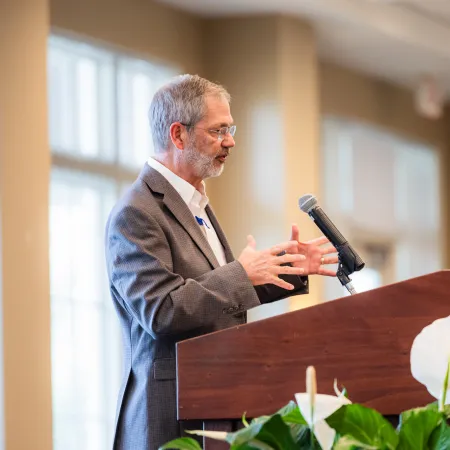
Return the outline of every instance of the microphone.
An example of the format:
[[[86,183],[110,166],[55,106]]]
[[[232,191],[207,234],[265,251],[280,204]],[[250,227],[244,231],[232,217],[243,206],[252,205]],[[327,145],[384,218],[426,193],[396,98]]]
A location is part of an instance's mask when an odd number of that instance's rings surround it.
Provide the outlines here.
[[[316,197],[310,194],[306,194],[299,199],[299,206],[302,211],[308,214],[336,249],[338,253],[339,261],[337,276],[343,286],[352,294],[357,294],[348,276],[354,272],[360,270],[366,265],[361,258],[344,237],[318,204]]]

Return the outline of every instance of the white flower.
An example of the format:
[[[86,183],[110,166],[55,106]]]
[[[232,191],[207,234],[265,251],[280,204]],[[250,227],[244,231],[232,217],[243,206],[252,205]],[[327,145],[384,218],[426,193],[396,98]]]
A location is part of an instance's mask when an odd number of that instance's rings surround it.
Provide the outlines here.
[[[295,394],[296,400],[302,415],[314,433],[323,450],[327,450],[331,449],[335,436],[335,430],[328,425],[325,420],[328,417],[342,406],[351,403],[344,395],[335,396],[316,393],[316,380],[314,368],[307,368],[307,378],[306,383],[308,392]]]
[[[444,398],[446,398],[445,403],[450,403],[450,391],[447,386],[446,396],[444,393],[444,380],[449,366],[450,358],[450,316],[448,317],[439,319],[424,328],[416,337],[412,345],[410,356],[411,370],[413,376],[416,380],[425,385],[430,394],[442,403]]]

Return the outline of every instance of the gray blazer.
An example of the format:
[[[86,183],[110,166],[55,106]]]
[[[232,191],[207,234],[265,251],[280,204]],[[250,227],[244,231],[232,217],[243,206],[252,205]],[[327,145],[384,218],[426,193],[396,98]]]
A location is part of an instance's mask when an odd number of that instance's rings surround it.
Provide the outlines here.
[[[225,250],[227,264],[220,267],[206,238],[189,209],[177,192],[163,176],[146,164],[138,178],[112,210],[106,227],[106,257],[111,295],[122,326],[124,349],[124,370],[117,408],[114,450],[155,450],[164,443],[179,436],[182,431],[176,417],[176,382],[175,345],[178,341],[245,323],[247,309],[290,295],[307,292],[307,278],[292,276],[286,278],[296,286],[295,292],[288,292],[273,285],[253,287],[240,263],[234,259],[228,243],[210,207],[206,208],[208,216]]]

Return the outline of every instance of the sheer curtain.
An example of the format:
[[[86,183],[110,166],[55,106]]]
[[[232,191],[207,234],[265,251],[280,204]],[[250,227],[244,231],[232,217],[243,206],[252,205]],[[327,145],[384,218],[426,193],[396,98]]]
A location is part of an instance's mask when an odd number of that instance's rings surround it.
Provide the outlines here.
[[[50,132],[52,153],[52,171],[50,191],[50,247],[52,334],[52,373],[54,440],[54,450],[109,450],[112,445],[116,403],[121,377],[121,339],[119,326],[109,294],[104,257],[104,229],[109,212],[125,186],[132,182],[152,151],[152,142],[147,120],[147,111],[152,95],[159,86],[177,73],[176,69],[151,63],[84,42],[53,35],[48,40],[48,69]]]

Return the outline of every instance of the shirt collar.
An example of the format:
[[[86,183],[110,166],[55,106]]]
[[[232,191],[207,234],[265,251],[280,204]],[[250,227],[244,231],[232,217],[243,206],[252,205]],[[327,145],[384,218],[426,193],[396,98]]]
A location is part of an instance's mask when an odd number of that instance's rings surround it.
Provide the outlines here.
[[[196,190],[195,187],[177,175],[154,158],[150,157],[147,162],[147,164],[166,178],[168,182],[172,185],[179,194],[183,200],[188,206],[193,205],[203,210],[207,205],[209,201],[208,197],[206,195],[206,187],[204,181],[201,182],[200,191]]]

